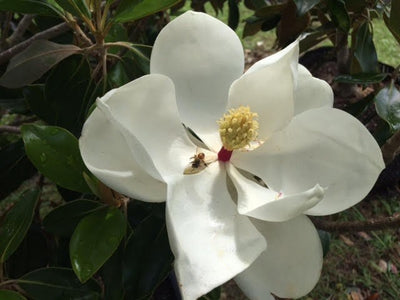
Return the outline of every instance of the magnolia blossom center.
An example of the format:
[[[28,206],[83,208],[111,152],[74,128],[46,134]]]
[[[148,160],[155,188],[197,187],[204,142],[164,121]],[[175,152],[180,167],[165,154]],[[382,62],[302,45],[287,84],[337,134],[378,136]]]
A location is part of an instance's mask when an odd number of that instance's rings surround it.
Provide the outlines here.
[[[231,109],[218,121],[219,127],[219,131],[221,139],[223,146],[226,150],[231,151],[244,148],[257,138],[259,125],[257,119],[259,114],[251,112],[248,106],[240,106],[235,109]]]

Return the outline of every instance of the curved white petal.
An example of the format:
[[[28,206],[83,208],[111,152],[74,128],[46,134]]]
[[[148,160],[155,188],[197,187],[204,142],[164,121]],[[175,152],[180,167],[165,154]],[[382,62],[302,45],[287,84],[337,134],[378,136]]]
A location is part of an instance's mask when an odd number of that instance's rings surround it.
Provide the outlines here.
[[[249,106],[251,111],[258,114],[259,130],[259,139],[267,139],[272,133],[279,130],[288,124],[293,116],[294,108],[294,102],[295,80],[297,76],[298,43],[294,43],[283,50],[275,54],[273,58],[268,60],[268,57],[256,64],[257,66],[250,69],[232,84],[229,93],[228,108],[236,108],[240,106]]]
[[[262,178],[270,188],[289,194],[299,193],[312,187],[317,183],[326,188],[324,199],[305,213],[313,215],[323,215],[332,214],[348,208],[362,200],[371,189],[384,166],[381,151],[375,140],[365,127],[355,118],[343,111],[331,108],[319,108],[306,111],[295,116],[287,128],[275,134],[261,146],[253,151],[245,153],[234,153],[231,160],[236,166],[252,173]]]
[[[211,164],[201,172],[197,174],[184,176],[174,184],[168,184],[168,197],[166,210],[168,231],[171,248],[175,256],[175,269],[183,299],[196,299],[240,273],[252,263],[266,247],[266,242],[247,217],[239,215],[236,210],[236,206],[228,192],[226,185],[226,173],[224,169],[224,164],[216,162]]]
[[[295,217],[314,206],[322,200],[324,195],[324,189],[317,184],[316,186],[304,192],[291,195],[285,195],[282,193],[273,191],[260,185],[255,182],[244,177],[232,164],[228,164],[227,170],[230,177],[235,186],[238,196],[238,212],[242,214],[266,221],[277,222],[286,221]]]
[[[273,223],[258,221],[253,222],[259,231],[264,235],[268,242],[268,250],[262,253],[259,257],[250,267],[236,277],[235,280],[239,286],[251,300],[256,300],[272,299],[270,293],[271,292],[280,297],[287,298],[297,298],[308,294],[313,288],[318,281],[322,267],[322,258],[323,252],[318,234],[314,226],[306,216],[301,215],[296,218],[286,222]]]
[[[209,134],[219,131],[216,121],[220,119],[226,108],[228,93],[231,83],[243,73],[244,65],[244,56],[241,43],[235,32],[222,22],[204,13],[188,11],[165,26],[156,39],[152,50],[150,67],[151,73],[157,73],[166,75],[172,79],[175,85],[179,111],[183,122],[201,137],[206,144],[215,150],[219,150],[221,145],[218,137]]]
[[[159,202],[165,201],[167,194],[166,184],[150,176],[137,162],[135,158],[131,153],[128,145],[116,127],[103,114],[97,107],[85,122],[79,142],[79,146],[82,157],[86,165],[91,172],[109,187],[125,195],[139,200]]]
[[[295,93],[294,114],[298,114],[304,111],[311,109],[322,107],[332,107],[334,98],[333,92],[331,87],[326,81],[313,77],[309,71],[303,66],[299,64],[298,67],[298,84]]]
[[[133,155],[140,155],[137,161],[152,175],[165,181],[174,176],[181,175],[193,156],[196,152],[196,147],[190,140],[180,120],[176,105],[173,82],[167,77],[159,74],[151,74],[140,78],[118,89],[110,96],[98,102],[98,106],[119,129],[130,147]]]
[[[264,68],[265,67],[276,63],[280,63],[285,60],[289,60],[290,65],[292,70],[293,76],[296,77],[298,64],[299,48],[299,39],[296,40],[283,49],[265,58],[258,61],[249,68],[246,72],[248,74]]]

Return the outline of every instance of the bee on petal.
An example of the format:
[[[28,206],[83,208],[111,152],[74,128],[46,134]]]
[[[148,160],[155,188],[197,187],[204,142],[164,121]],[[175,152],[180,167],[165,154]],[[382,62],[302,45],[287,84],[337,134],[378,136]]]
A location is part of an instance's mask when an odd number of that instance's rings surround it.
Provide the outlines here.
[[[198,149],[196,154],[190,158],[191,160],[188,166],[184,169],[184,173],[185,175],[196,174],[200,172],[206,168],[209,164],[215,161],[216,161],[216,159],[215,155],[208,155],[206,159],[206,154],[199,149]]]

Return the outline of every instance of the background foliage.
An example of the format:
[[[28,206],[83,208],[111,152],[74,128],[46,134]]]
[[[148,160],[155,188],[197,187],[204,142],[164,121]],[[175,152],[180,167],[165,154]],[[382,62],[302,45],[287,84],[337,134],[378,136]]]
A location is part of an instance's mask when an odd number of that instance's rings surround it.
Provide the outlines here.
[[[397,47],[400,43],[400,0],[385,1],[337,0],[286,0],[278,1],[256,0],[105,0],[0,0],[0,114],[0,299],[148,299],[180,299],[172,268],[173,256],[169,248],[164,216],[164,204],[150,204],[128,199],[103,185],[87,170],[80,156],[77,140],[84,122],[93,107],[95,99],[110,90],[148,73],[151,46],[161,28],[173,18],[189,8],[218,15],[233,29],[238,31],[245,43],[251,44],[257,57],[257,47],[251,37],[274,37],[274,48],[281,48],[301,36],[302,63],[317,75],[322,61],[335,69],[323,78],[332,84],[336,95],[335,105],[355,115],[369,128],[382,148],[387,166],[372,193],[385,191],[396,186],[399,180],[400,122],[399,59],[392,65],[380,64],[374,38],[376,28],[389,30]],[[324,249],[329,249],[329,234],[321,232]],[[220,288],[202,298],[220,299]],[[314,50],[321,43],[333,47]],[[394,210],[385,214],[393,217]]]

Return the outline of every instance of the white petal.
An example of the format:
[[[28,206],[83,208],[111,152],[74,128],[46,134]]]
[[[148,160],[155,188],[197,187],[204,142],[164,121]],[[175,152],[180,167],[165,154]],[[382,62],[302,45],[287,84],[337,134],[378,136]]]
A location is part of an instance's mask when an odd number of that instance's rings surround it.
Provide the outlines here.
[[[286,222],[270,223],[271,222],[253,221],[260,232],[264,235],[268,242],[268,250],[262,253],[259,257],[250,267],[236,277],[235,280],[239,286],[251,300],[255,300],[274,299],[270,297],[270,291],[281,298],[297,298],[306,295],[311,291],[318,281],[322,267],[322,249],[319,237],[317,232],[310,220],[305,215],[301,215],[296,218]]]
[[[229,94],[228,108],[236,108],[240,106],[249,106],[251,111],[258,114],[259,130],[259,139],[267,139],[272,133],[282,128],[288,124],[293,116],[294,108],[294,103],[295,79],[297,75],[298,47],[298,43],[294,43],[283,50],[275,54],[273,58],[268,60],[268,57],[257,63],[257,67],[253,67],[232,84]]]
[[[310,109],[322,107],[332,107],[334,98],[333,92],[331,87],[326,81],[313,77],[309,71],[303,66],[299,64],[298,67],[298,84],[295,92],[294,113],[297,114]]]
[[[238,209],[239,213],[259,219],[274,222],[280,222],[289,220],[301,214],[305,211],[314,206],[322,200],[324,195],[324,190],[318,184],[313,188],[301,193],[290,195],[285,195],[282,193],[273,191],[260,185],[253,181],[246,178],[238,172],[238,171],[232,164],[228,164],[227,170],[229,175],[235,186],[238,194]]]
[[[99,108],[103,110],[116,125],[124,136],[134,155],[141,155],[137,162],[142,165],[145,170],[156,178],[158,171],[162,180],[167,181],[171,177],[182,174],[185,168],[190,161],[192,156],[196,153],[196,146],[190,141],[180,120],[176,105],[175,98],[174,87],[172,82],[167,76],[156,74],[152,74],[140,78],[117,90],[112,96],[98,103]],[[141,145],[145,151],[140,151]]]
[[[248,74],[258,70],[262,69],[267,66],[272,65],[276,63],[280,63],[283,60],[290,60],[290,64],[292,69],[293,75],[297,74],[298,61],[299,49],[299,39],[296,40],[289,45],[283,49],[257,62],[250,67],[246,72]]]
[[[189,127],[201,137],[205,143],[216,150],[220,148],[220,140],[208,135],[218,131],[218,127],[216,121],[220,119],[226,108],[228,93],[231,83],[243,73],[244,65],[244,57],[241,43],[235,32],[222,22],[206,14],[189,11],[178,17],[163,28],[155,41],[151,57],[151,73],[165,74],[173,80],[176,90],[178,107],[184,124]]]
[[[196,299],[206,293],[237,275],[249,266],[266,247],[266,242],[247,217],[239,215],[226,187],[226,173],[224,169],[224,164],[217,162],[209,165],[204,171],[195,175],[182,176],[181,180],[168,186],[167,215],[167,225],[171,248],[175,256],[175,269],[181,291],[184,299]]]
[[[323,215],[332,214],[346,209],[362,200],[371,189],[384,166],[381,151],[375,140],[365,127],[355,118],[343,111],[331,108],[319,108],[306,111],[296,116],[286,129],[274,135],[256,150],[238,155],[233,155],[231,160],[234,165],[250,172],[262,178],[270,188],[289,194],[299,193],[312,187],[317,183],[326,188],[324,199],[305,213],[315,215]]]
[[[140,167],[125,140],[117,129],[103,114],[97,107],[92,113],[85,123],[82,131],[82,135],[79,140],[79,145],[82,157],[86,165],[91,172],[109,187],[123,194],[133,198],[145,201],[151,201],[158,202],[165,201],[167,194],[166,184],[152,177]]]

